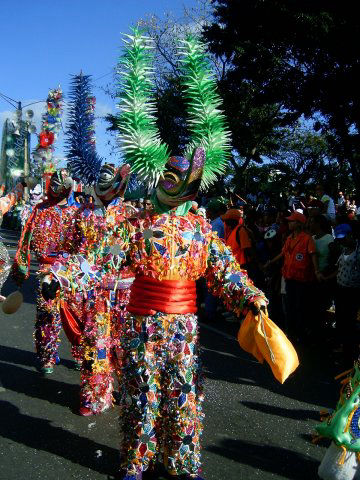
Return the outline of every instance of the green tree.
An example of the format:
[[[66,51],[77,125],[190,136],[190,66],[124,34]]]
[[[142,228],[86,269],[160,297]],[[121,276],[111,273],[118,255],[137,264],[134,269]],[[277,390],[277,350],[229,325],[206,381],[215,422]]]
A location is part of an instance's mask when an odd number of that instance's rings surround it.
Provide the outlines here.
[[[234,85],[251,85],[254,89],[254,101],[262,105],[278,105],[281,111],[295,119],[303,115],[307,118],[317,117],[316,129],[325,135],[332,154],[343,165],[350,164],[353,179],[358,191],[360,187],[360,169],[359,156],[360,98],[358,86],[360,78],[360,48],[358,40],[360,31],[360,21],[356,12],[357,2],[350,0],[342,2],[323,0],[312,2],[305,0],[214,0],[214,14],[215,20],[211,26],[205,28],[205,36],[210,43],[211,51],[230,60],[232,65],[228,75]],[[231,88],[228,96],[233,96],[233,104],[241,105],[244,97]]]

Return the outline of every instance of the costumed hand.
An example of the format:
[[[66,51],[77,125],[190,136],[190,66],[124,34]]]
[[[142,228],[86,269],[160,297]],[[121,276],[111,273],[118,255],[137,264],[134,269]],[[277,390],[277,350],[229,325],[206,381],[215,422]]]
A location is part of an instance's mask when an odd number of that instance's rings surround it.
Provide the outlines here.
[[[250,304],[250,309],[254,315],[258,315],[260,312],[261,311],[266,312],[266,304],[265,300],[261,299],[257,299],[257,300]]]
[[[46,276],[42,282],[41,293],[43,297],[46,301],[49,300],[53,300],[56,298],[57,292],[60,288],[60,283],[56,280],[51,278],[50,276]]]

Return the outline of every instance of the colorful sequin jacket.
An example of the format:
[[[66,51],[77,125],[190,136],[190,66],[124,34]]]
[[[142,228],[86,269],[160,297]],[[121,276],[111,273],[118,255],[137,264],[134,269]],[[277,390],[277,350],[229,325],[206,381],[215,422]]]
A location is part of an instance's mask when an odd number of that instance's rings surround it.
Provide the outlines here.
[[[127,261],[126,254],[129,243],[129,236],[128,231],[124,226],[126,211],[121,199],[115,199],[106,207],[94,204],[88,204],[79,209],[74,218],[71,237],[73,238],[72,247],[70,251],[71,255],[64,255],[51,267],[51,271],[59,281],[63,289],[75,292],[90,290],[95,287],[113,291],[119,288],[127,288],[133,280],[133,275],[126,266]]]
[[[73,243],[73,238],[71,234],[73,218],[76,211],[76,207],[67,205],[53,205],[47,202],[43,202],[35,207],[22,232],[12,268],[12,273],[17,283],[20,284],[29,277],[30,269],[30,252],[33,251],[40,265],[40,269],[45,265],[53,263],[60,253],[70,251]]]
[[[166,214],[149,214],[143,219],[139,218],[128,221],[128,227],[130,240],[128,253],[131,267],[137,277],[143,275],[159,280],[189,280],[193,281],[205,276],[210,291],[217,296],[221,297],[228,308],[238,314],[245,313],[248,306],[255,301],[267,302],[264,293],[257,289],[247,275],[246,271],[242,270],[233,256],[230,249],[217,236],[212,230],[211,226],[203,217],[189,213],[184,216],[178,216],[174,213]]]

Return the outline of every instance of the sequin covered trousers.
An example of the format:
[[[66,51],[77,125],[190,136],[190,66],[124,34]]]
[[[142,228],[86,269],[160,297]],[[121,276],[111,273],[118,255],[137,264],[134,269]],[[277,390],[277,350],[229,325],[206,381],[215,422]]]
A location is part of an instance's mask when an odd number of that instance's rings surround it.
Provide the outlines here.
[[[174,315],[157,314],[153,316],[127,316],[124,327],[124,338],[122,396],[120,421],[123,435],[122,450],[122,467],[130,473],[145,471],[153,461],[162,461],[171,475],[197,474],[200,466],[200,448],[199,441],[202,430],[202,412],[201,408],[202,398],[201,377],[198,356],[197,327],[197,318],[194,314]]]
[[[40,362],[41,366],[50,366],[56,363],[58,352],[58,348],[60,341],[59,337],[61,329],[61,323],[59,309],[59,302],[58,298],[47,300],[42,297],[40,286],[37,293],[37,303],[35,327],[34,335],[36,352]]]
[[[119,377],[122,359],[121,355],[120,333],[125,314],[125,307],[128,302],[129,290],[119,290],[115,291],[102,289],[95,289],[88,292],[85,302],[84,315],[84,328],[81,343],[81,349],[83,357],[81,372],[80,406],[91,410],[95,415],[112,406],[113,402],[113,390],[114,380],[113,375],[114,369]]]

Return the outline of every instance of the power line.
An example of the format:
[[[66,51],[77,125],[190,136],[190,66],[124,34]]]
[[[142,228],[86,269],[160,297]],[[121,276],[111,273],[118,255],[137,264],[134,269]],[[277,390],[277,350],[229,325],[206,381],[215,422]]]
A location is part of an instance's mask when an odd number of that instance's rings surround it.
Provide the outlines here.
[[[1,94],[4,98],[5,97],[10,100],[16,103],[18,103],[18,101],[13,99],[10,97],[0,92],[0,96]]]
[[[103,78],[106,76],[107,76],[113,73],[114,72],[113,70],[101,76],[96,78],[95,80],[94,78],[94,82]]]
[[[10,101],[5,97],[7,96],[4,96],[4,95],[0,93],[0,97],[5,101],[10,104],[13,108],[16,108],[16,105],[15,105]]]

